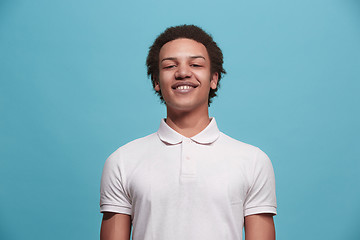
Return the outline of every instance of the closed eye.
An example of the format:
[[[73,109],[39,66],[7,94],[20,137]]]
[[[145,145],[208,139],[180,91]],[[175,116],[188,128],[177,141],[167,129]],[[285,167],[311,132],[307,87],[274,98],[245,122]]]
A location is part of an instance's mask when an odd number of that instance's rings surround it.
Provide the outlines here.
[[[169,69],[177,66],[175,65],[171,65],[163,67],[165,69]]]
[[[202,65],[195,64],[191,64],[190,66],[195,67],[202,67]]]

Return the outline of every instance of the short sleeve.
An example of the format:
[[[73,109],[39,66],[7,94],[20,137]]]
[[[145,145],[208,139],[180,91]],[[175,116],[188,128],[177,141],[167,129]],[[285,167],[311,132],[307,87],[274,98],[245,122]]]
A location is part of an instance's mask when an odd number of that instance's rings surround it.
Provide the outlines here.
[[[132,206],[130,197],[127,193],[125,186],[125,178],[124,169],[122,165],[121,157],[120,153],[120,149],[117,149],[106,161],[103,170],[101,179],[100,192],[100,212],[110,212],[121,213],[131,215],[132,210]]]
[[[276,202],[275,183],[275,179],[274,172],[271,161],[265,153],[259,149],[256,155],[252,172],[252,176],[249,177],[252,179],[252,183],[249,190],[248,190],[244,205],[244,216],[252,215],[253,214],[268,213],[277,214],[276,209],[277,205]]]

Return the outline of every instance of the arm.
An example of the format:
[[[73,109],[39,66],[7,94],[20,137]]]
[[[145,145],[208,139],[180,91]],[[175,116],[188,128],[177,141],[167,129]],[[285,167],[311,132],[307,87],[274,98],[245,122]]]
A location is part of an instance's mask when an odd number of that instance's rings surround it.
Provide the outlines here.
[[[253,214],[255,215],[250,215],[245,217],[245,240],[275,240],[275,230],[273,218],[273,214]]]
[[[131,227],[131,216],[126,214],[115,213],[109,212],[104,212],[101,226],[100,239],[101,240],[128,240],[130,239]]]

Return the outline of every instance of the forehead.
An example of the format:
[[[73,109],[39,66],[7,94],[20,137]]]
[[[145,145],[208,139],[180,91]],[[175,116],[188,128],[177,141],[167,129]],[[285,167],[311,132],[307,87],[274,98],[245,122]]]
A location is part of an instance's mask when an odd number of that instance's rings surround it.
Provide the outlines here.
[[[197,56],[202,56],[207,60],[209,59],[206,47],[203,44],[191,39],[183,38],[182,38],[170,41],[163,45],[161,49],[160,48],[159,58],[160,62],[163,58],[171,57],[178,58],[182,57]]]

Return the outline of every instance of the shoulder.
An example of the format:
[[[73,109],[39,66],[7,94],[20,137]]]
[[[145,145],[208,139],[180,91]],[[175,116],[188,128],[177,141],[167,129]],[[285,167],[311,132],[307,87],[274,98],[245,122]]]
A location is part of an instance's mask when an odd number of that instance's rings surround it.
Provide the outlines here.
[[[118,150],[122,151],[124,153],[141,152],[145,148],[154,144],[155,144],[159,143],[159,139],[156,132],[154,133],[153,133],[144,137],[136,139],[120,147]]]
[[[220,154],[226,158],[226,159],[230,159],[235,162],[241,164],[246,164],[244,165],[253,168],[260,166],[271,165],[271,162],[267,154],[258,147],[241,141],[235,139],[221,132],[218,140],[217,147],[217,151],[222,153]]]
[[[227,151],[231,153],[244,155],[248,155],[254,157],[258,154],[263,152],[259,147],[249,144],[233,138],[221,132],[220,133],[219,141],[219,145],[223,150],[224,148],[224,152]]]
[[[117,149],[108,157],[107,162],[110,162],[119,163],[119,161],[124,161],[124,159],[131,158],[137,158],[135,157],[143,154],[150,149],[151,149],[153,145],[158,143],[159,141],[158,136],[157,138],[157,133],[153,133],[151,134],[141,138],[136,139],[122,146]]]

